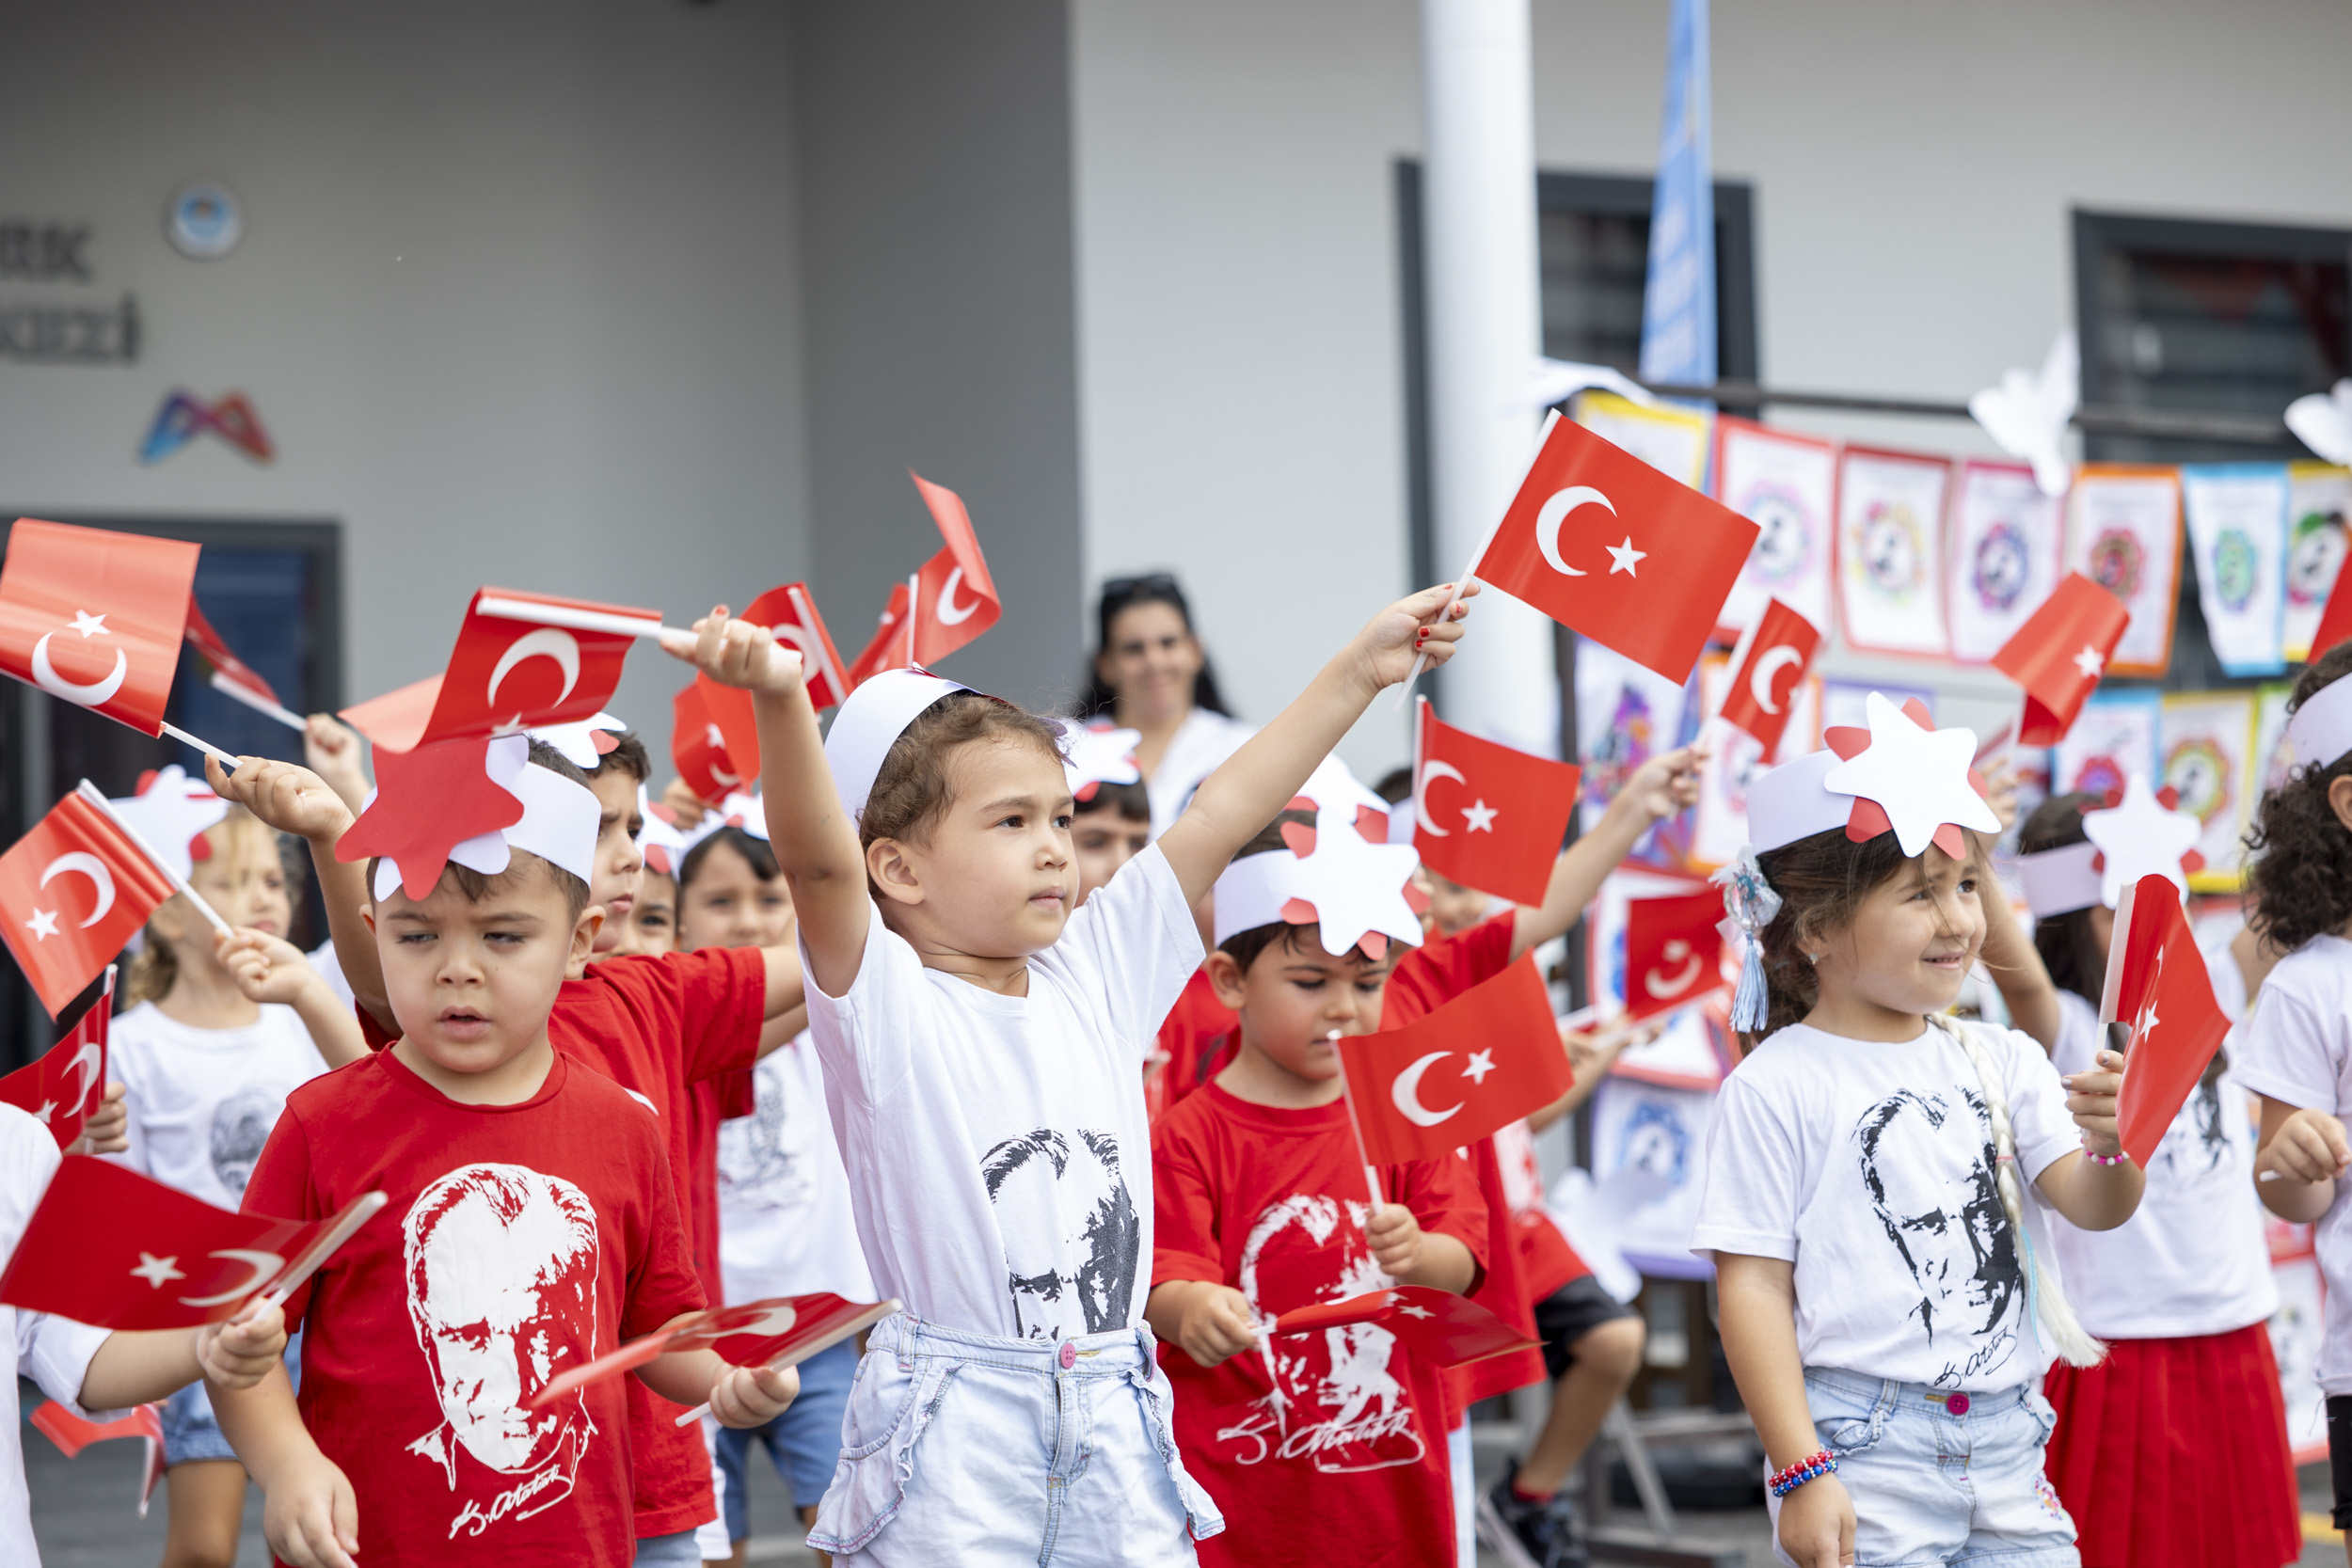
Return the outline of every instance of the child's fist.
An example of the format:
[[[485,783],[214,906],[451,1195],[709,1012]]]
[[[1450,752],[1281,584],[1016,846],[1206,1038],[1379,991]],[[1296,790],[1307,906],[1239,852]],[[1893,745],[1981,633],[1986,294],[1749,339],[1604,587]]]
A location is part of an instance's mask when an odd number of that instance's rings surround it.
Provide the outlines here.
[[[1825,1475],[1806,1482],[1782,1499],[1777,1532],[1781,1548],[1800,1568],[1838,1568],[1854,1563],[1856,1519],[1851,1497],[1835,1475]]]
[[[288,1339],[282,1309],[278,1304],[257,1296],[258,1307],[249,1306],[233,1323],[206,1324],[195,1331],[196,1356],[207,1381],[230,1389],[248,1388],[258,1384],[281,1358]]]
[[[1418,1273],[1426,1236],[1410,1210],[1399,1204],[1384,1203],[1366,1221],[1366,1236],[1378,1267],[1394,1278],[1409,1282]]]
[[[1645,827],[1696,804],[1699,793],[1698,768],[1710,754],[1705,747],[1694,744],[1651,757],[1640,766],[1611,802],[1610,811],[1632,813]]]
[[[2258,1180],[2271,1179],[2269,1173],[2306,1185],[2332,1180],[2342,1175],[2352,1162],[2352,1143],[2348,1143],[2344,1124],[2338,1118],[2313,1108],[2294,1111],[2279,1127],[2257,1162]]]
[[[691,832],[711,809],[682,778],[675,778],[664,787],[660,802],[675,814],[676,827],[683,832]]]
[[[1353,646],[1363,666],[1365,675],[1375,690],[1406,679],[1417,656],[1425,653],[1432,667],[1446,662],[1463,633],[1462,620],[1469,612],[1468,600],[1481,592],[1479,583],[1467,583],[1461,600],[1447,608],[1454,586],[1450,583],[1431,587],[1390,606],[1374,618],[1359,635]]]
[[[797,1368],[773,1369],[766,1366],[729,1367],[714,1381],[710,1393],[711,1411],[723,1427],[746,1429],[760,1427],[783,1412],[798,1395],[800,1383]]]
[[[242,993],[255,1003],[294,1005],[308,986],[320,979],[301,951],[280,939],[251,928],[237,928],[230,934],[215,936],[215,954]]]
[[[1223,1285],[1203,1285],[1193,1293],[1179,1319],[1177,1341],[1185,1354],[1204,1369],[1213,1368],[1233,1355],[1255,1347],[1258,1338],[1247,1298],[1238,1291]]]
[[[74,1144],[72,1152],[100,1155],[128,1152],[126,1086],[120,1083],[108,1083],[101,1104],[85,1121],[82,1135]]]
[[[282,1465],[265,1490],[263,1518],[265,1540],[278,1560],[296,1568],[357,1568],[353,1555],[358,1551],[356,1494],[341,1468],[312,1449],[309,1454]]]
[[[2100,1051],[2093,1069],[2065,1077],[2061,1083],[2070,1094],[2066,1104],[2092,1151],[2110,1156],[2121,1151],[2117,1122],[2117,1101],[2122,1082],[2122,1057],[2112,1051]]]
[[[1986,786],[1985,799],[2005,833],[2018,816],[2018,781],[2016,769],[2010,754],[2005,752],[2001,756],[1988,763],[1979,770]]]
[[[298,835],[312,843],[332,845],[355,820],[353,811],[322,778],[306,768],[257,757],[239,757],[235,774],[225,774],[217,758],[206,757],[207,779],[216,795],[246,807],[271,829]]]
[[[778,646],[769,628],[731,618],[726,606],[720,605],[694,625],[691,643],[676,633],[665,632],[661,640],[665,651],[689,663],[719,684],[772,695],[787,695],[800,688],[803,672],[799,652]]]
[[[331,716],[324,713],[309,716],[304,732],[304,756],[306,767],[329,786],[354,814],[362,809],[369,784],[361,762],[361,745],[358,734]]]

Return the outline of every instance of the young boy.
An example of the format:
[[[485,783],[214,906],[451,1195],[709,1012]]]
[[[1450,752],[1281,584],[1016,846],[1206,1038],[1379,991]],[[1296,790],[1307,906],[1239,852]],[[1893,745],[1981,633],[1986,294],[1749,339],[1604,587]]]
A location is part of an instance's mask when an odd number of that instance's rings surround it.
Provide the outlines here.
[[[1239,1049],[1231,1065],[1162,1117],[1152,1135],[1157,1242],[1147,1313],[1176,1391],[1176,1432],[1188,1462],[1230,1517],[1230,1530],[1200,1545],[1203,1562],[1418,1566],[1447,1561],[1454,1549],[1443,1389],[1438,1370],[1412,1363],[1383,1327],[1363,1325],[1279,1338],[1261,1335],[1257,1326],[1289,1309],[1405,1283],[1467,1291],[1481,1275],[1488,1228],[1473,1169],[1457,1156],[1379,1168],[1380,1204],[1373,1206],[1329,1037],[1375,1032],[1396,946],[1373,958],[1359,943],[1332,956],[1325,932],[1343,942],[1366,916],[1317,903],[1323,925],[1265,921],[1284,901],[1261,890],[1297,859],[1280,834],[1285,823],[1315,827],[1316,816],[1291,811],[1246,848],[1217,886],[1218,945],[1203,966],[1219,997],[1239,1018]],[[1387,898],[1411,923],[1401,879]]]
[[[603,912],[589,906],[600,802],[551,752],[492,781],[524,801],[523,819],[500,832],[505,868],[493,874],[440,856],[483,853],[474,836],[437,854],[430,831],[403,826],[415,802],[379,799],[359,828],[386,856],[367,867],[375,973],[403,1033],[390,1047],[294,1092],[250,1180],[245,1199],[252,1212],[316,1219],[373,1189],[390,1195],[390,1212],[360,1231],[287,1306],[306,1327],[299,1406],[282,1372],[218,1402],[222,1428],[264,1492],[264,1529],[279,1560],[305,1568],[350,1568],[364,1534],[368,1562],[626,1564],[638,1558],[628,1399],[612,1381],[589,1385],[536,1410],[530,1402],[554,1376],[704,1305],[684,1240],[663,1134],[641,1100],[554,1048],[549,1020],[569,972],[592,950]],[[709,1400],[722,1423],[758,1424],[784,1409],[798,1384],[791,1374],[728,1367],[707,1351],[660,1355],[637,1377],[676,1405]]]

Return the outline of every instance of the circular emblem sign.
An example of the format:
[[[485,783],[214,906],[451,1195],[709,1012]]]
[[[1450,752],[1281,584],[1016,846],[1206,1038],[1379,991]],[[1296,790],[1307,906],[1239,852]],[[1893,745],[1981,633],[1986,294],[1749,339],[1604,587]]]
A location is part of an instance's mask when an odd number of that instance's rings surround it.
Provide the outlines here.
[[[224,187],[213,182],[196,182],[183,187],[170,198],[166,215],[166,232],[171,244],[183,254],[197,260],[215,260],[226,255],[237,245],[242,234],[242,213],[235,197]]]

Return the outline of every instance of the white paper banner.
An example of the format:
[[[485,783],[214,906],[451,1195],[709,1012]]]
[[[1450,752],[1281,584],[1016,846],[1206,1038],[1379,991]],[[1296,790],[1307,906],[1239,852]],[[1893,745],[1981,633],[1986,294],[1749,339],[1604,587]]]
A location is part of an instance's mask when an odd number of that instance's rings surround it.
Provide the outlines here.
[[[2283,620],[2283,657],[2294,663],[2306,660],[2327,599],[2346,554],[2347,517],[2352,517],[2352,470],[2325,464],[2300,463],[2290,465],[2290,530],[2286,568],[2286,599]]]
[[[1603,390],[1581,392],[1571,405],[1575,421],[1692,489],[1702,487],[1708,455],[1711,417],[1701,411],[1664,405],[1642,405]]]
[[[2097,691],[2090,697],[2072,730],[2053,750],[2053,793],[2122,791],[2132,772],[2154,779],[2161,709],[2156,692],[2120,693]]]
[[[2184,505],[2210,645],[2225,673],[2237,676],[2274,674],[2285,669],[2281,642],[2290,483],[2284,464],[2191,465],[2181,468]]]
[[[2080,469],[2069,499],[2066,564],[2116,594],[2130,612],[2130,622],[2106,673],[2162,676],[2169,661],[2180,546],[2180,512],[2177,470],[2093,467]]]
[[[1671,1277],[1708,1277],[1712,1268],[1690,1253],[1690,1241],[1695,1223],[1707,1133],[1715,1099],[1712,1091],[1663,1087],[1613,1076],[1598,1087],[1592,1101],[1593,1173],[1602,1187],[1620,1170],[1640,1169],[1663,1180],[1667,1191],[1622,1218],[1616,1239],[1624,1253],[1645,1273]]]
[[[1738,420],[1723,419],[1717,424],[1715,475],[1717,499],[1757,525],[1760,533],[1718,621],[1727,633],[1744,632],[1761,612],[1769,598],[1776,596],[1827,635],[1833,624],[1833,507],[1836,481],[1836,448],[1830,442],[1785,434]]]
[[[2251,691],[2169,694],[2162,701],[2159,734],[2161,769],[2155,780],[2158,788],[2169,784],[2178,792],[2178,808],[2197,816],[2204,828],[2196,846],[2205,865],[2190,877],[2192,890],[2217,892],[2235,891],[2243,863],[2242,837],[2249,823],[2254,785],[2255,695]]]
[[[1949,586],[1951,657],[1963,663],[1987,663],[2053,591],[2060,574],[2063,541],[2063,501],[2042,493],[2030,467],[1972,458],[1962,462],[1954,494]]]
[[[1686,686],[1669,680],[1588,639],[1579,637],[1574,654],[1582,826],[1587,831],[1597,825],[1612,800],[1635,769],[1654,754],[1675,749],[1681,736],[1686,705]]]
[[[1950,465],[1943,460],[1849,448],[1843,452],[1838,486],[1837,575],[1841,613],[1847,643],[1859,650],[1940,656],[1949,652],[1945,609],[1943,524]]]

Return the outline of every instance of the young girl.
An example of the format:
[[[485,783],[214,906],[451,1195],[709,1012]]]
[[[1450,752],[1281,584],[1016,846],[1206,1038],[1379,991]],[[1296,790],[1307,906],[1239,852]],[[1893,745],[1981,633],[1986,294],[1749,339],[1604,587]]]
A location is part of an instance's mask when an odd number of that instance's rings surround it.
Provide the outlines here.
[[[2064,1085],[2031,1038],[1947,1019],[1986,932],[1978,893],[1984,834],[1999,827],[1966,767],[1975,744],[1964,731],[1935,732],[1873,692],[1866,744],[1805,756],[1762,776],[1749,793],[1752,848],[1725,875],[1727,906],[1751,937],[1735,1025],[1766,1035],[1724,1082],[1712,1120],[1693,1250],[1715,1255],[1725,1354],[1768,1455],[1780,1555],[1802,1568],[1859,1562],[2074,1564],[2074,1527],[2041,1473],[2051,1414],[2037,1386],[2054,1351],[2087,1363],[2099,1353],[2064,1305],[2035,1199],[2090,1229],[2121,1225],[2139,1200],[2142,1174],[2119,1153],[2112,1055]]]
[[[2253,847],[2251,924],[2267,946],[2285,953],[2265,979],[2240,1037],[2236,1075],[2262,1101],[2257,1190],[2271,1212],[2294,1223],[2316,1223],[2316,1250],[2328,1291],[2319,1376],[2326,1398],[2337,1528],[2352,1527],[2352,1221],[2343,1176],[2352,1164],[2343,1120],[2352,1103],[2352,643],[2340,643],[2311,664],[2292,693],[2287,736],[2296,766],[2285,781],[2264,796],[2249,843]]]
[[[126,1086],[129,1148],[119,1162],[223,1209],[234,1210],[290,1090],[328,1069],[365,1054],[357,1022],[296,949],[283,940],[292,908],[276,835],[243,809],[227,808],[193,841],[156,843],[159,853],[189,855],[181,869],[195,889],[238,933],[224,939],[184,896],[175,895],[153,913],[122,988],[127,1007],[110,1026],[111,1070]],[[216,1424],[201,1381],[174,1393],[163,1409],[169,1528],[165,1562],[174,1568],[232,1564],[237,1553],[247,1478]]]
[[[2090,1568],[2274,1568],[2300,1558],[2303,1541],[2278,1370],[2265,1323],[2278,1304],[2254,1181],[2254,1126],[2249,1100],[2223,1051],[2175,1117],[2147,1172],[2148,1198],[2126,1225],[2103,1232],[2057,1224],[2055,1247],[2085,1329],[2107,1342],[2108,1358],[2094,1368],[2053,1367],[2044,1389],[2058,1416],[2046,1469],[2080,1532],[2081,1558]],[[2020,831],[2021,866],[2036,918],[2033,961],[2057,982],[2057,1026],[2044,1041],[2060,1074],[2090,1070],[2109,1034],[2097,1016],[2114,916],[2104,901],[2083,818],[2094,797],[2063,795],[2042,803]],[[2216,966],[2217,993],[2247,994],[2235,959],[2224,955]]]
[[[1418,647],[1449,657],[1466,610],[1440,586],[1376,615],[1283,714],[1203,781],[1185,815],[1085,902],[1076,906],[1070,788],[1056,725],[914,670],[875,675],[849,697],[821,743],[796,657],[720,610],[698,625],[691,659],[713,679],[753,690],[771,838],[799,917],[812,1024],[866,1257],[880,1288],[908,1308],[873,1330],[843,1420],[844,1455],[820,1507],[811,1544],[872,1564],[1181,1564],[1224,1522],[1179,1459],[1169,1423],[1170,1394],[1142,1317],[1152,1249],[1151,1158],[1139,1067],[1160,1021],[1204,955],[1192,911],[1231,857],[1286,804],[1382,689],[1405,676]]]

